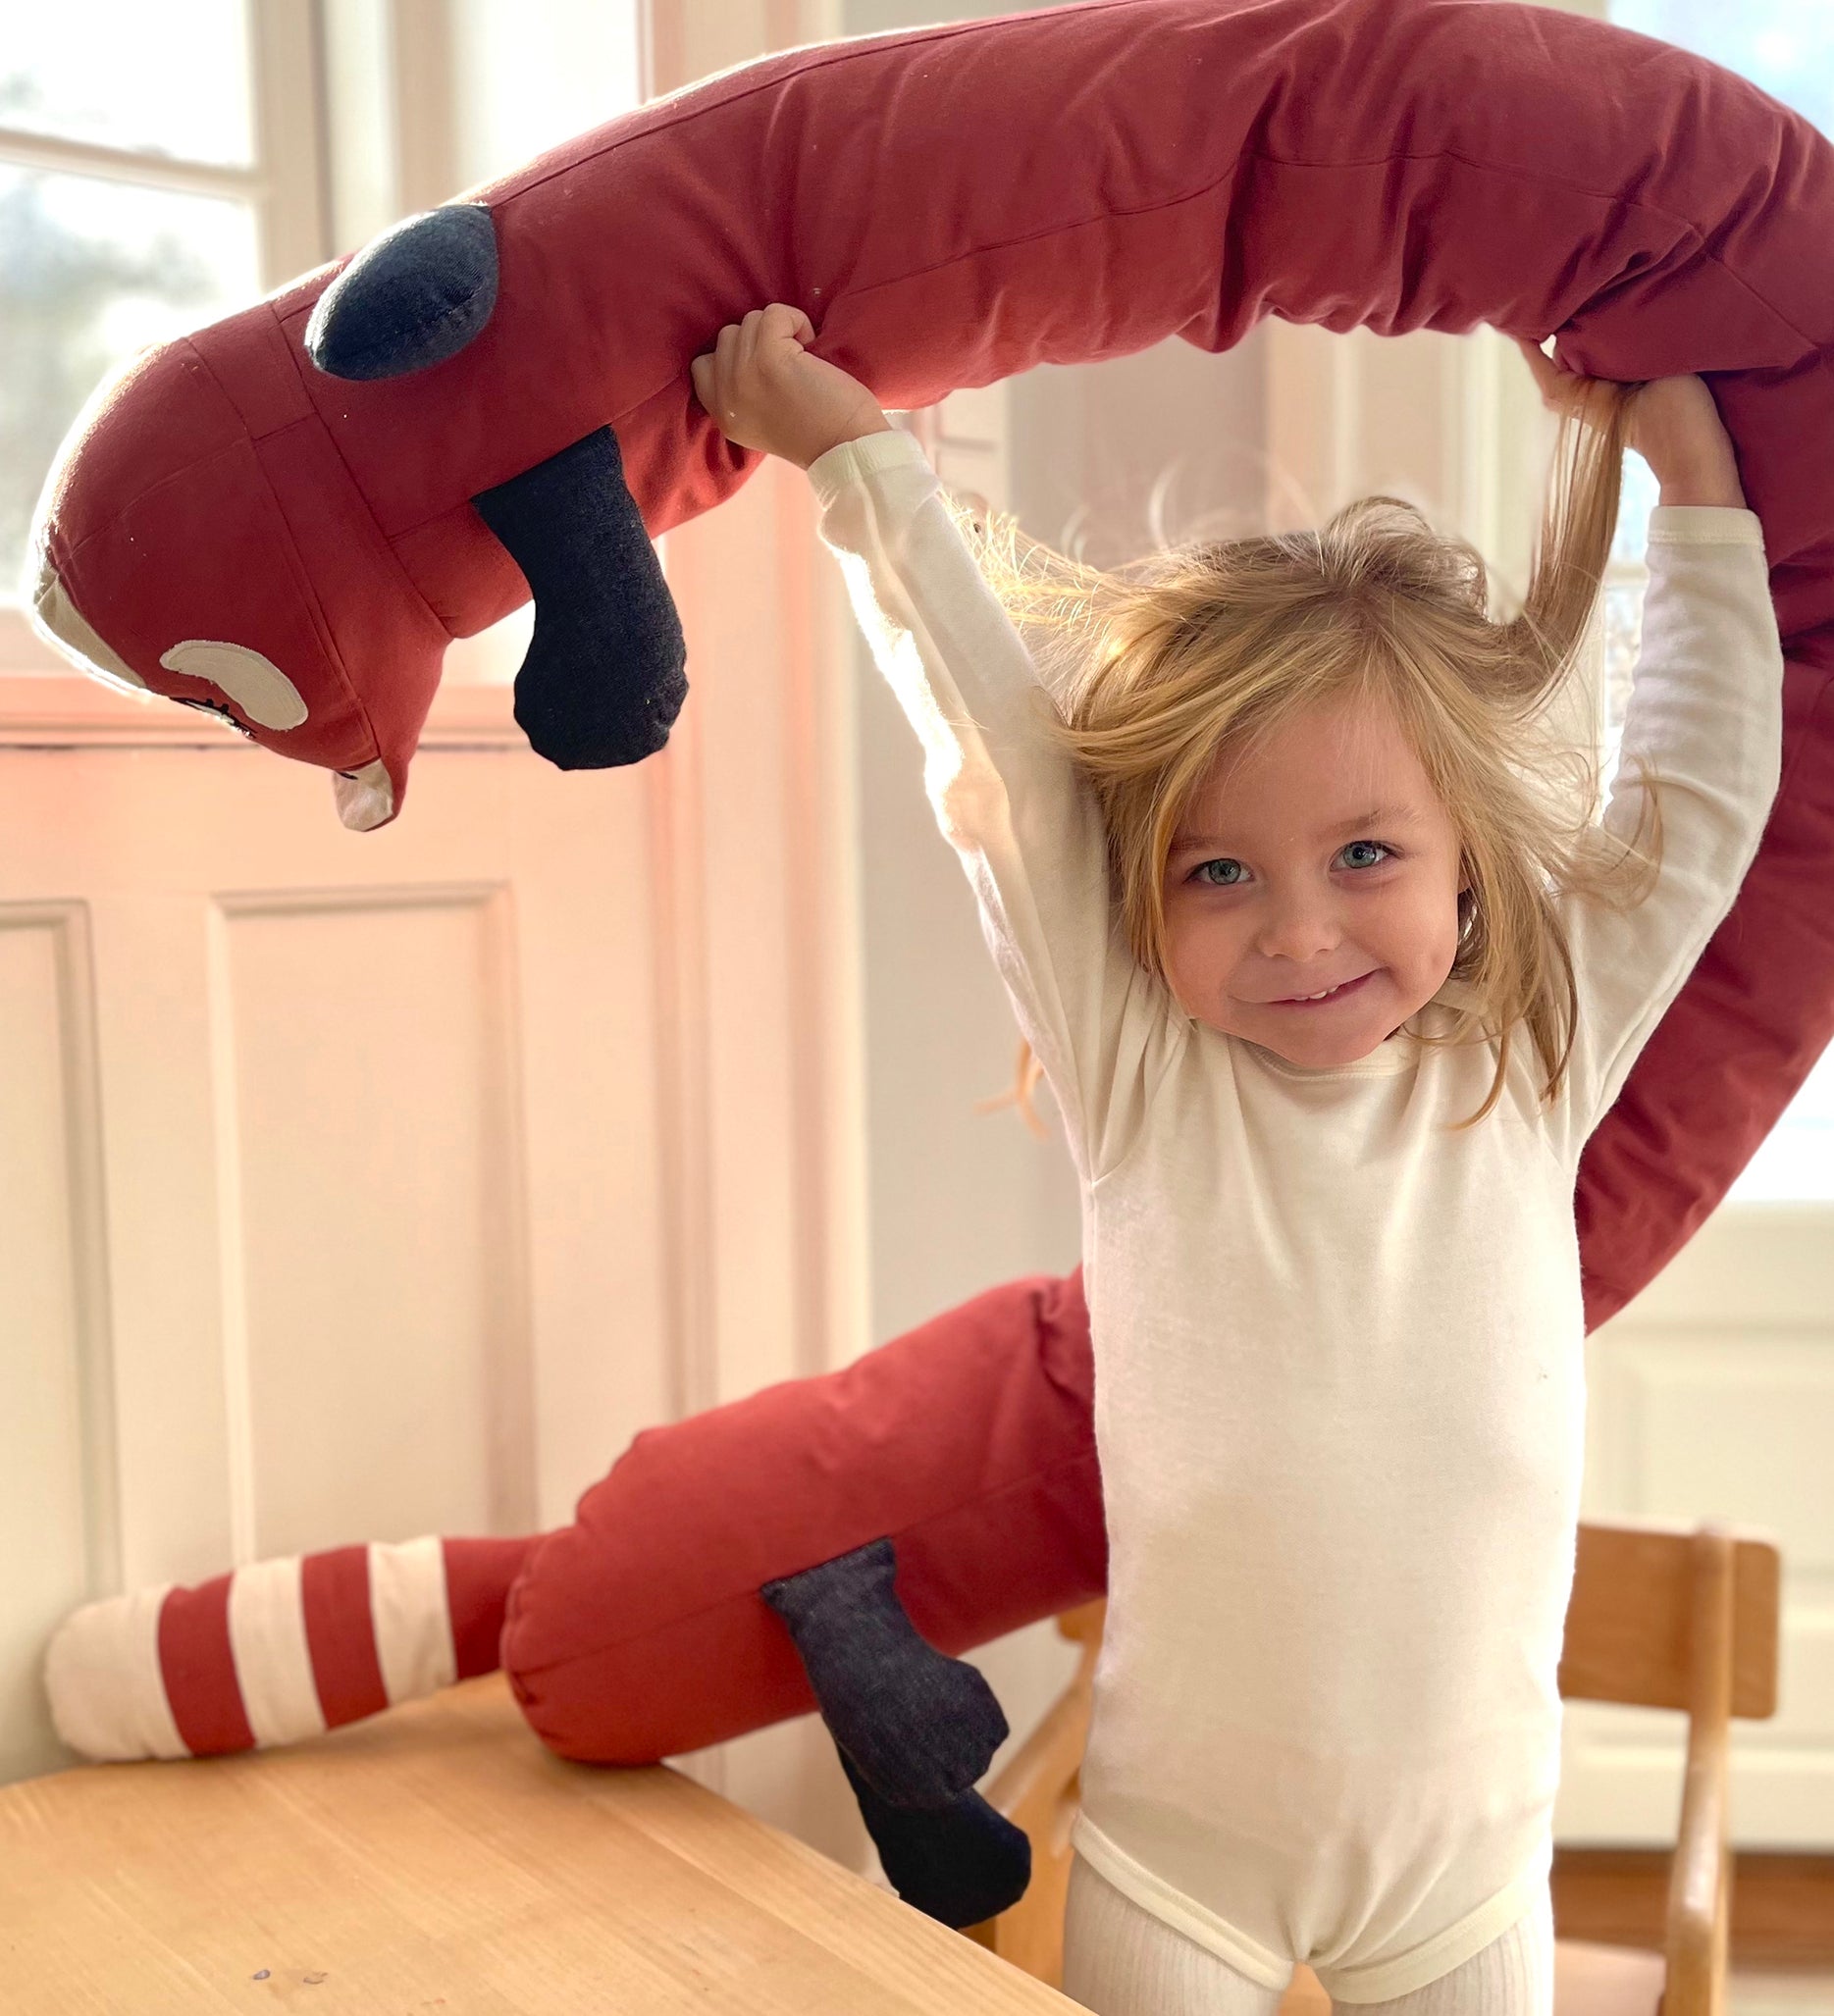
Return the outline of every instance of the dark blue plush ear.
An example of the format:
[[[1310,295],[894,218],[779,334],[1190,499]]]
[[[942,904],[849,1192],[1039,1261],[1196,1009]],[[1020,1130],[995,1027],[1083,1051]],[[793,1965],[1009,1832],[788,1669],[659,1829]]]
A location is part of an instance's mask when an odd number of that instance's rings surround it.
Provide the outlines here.
[[[492,214],[483,204],[452,204],[406,219],[364,246],[320,297],[307,324],[303,343],[314,365],[331,376],[358,381],[387,379],[426,368],[455,355],[482,330],[494,310],[498,284],[498,257]]]
[[[609,767],[639,761],[661,748],[686,697],[685,643],[679,617],[641,514],[624,482],[616,436],[605,426],[471,501],[521,569],[535,600],[535,631],[515,684],[514,714],[536,751],[563,769]]]

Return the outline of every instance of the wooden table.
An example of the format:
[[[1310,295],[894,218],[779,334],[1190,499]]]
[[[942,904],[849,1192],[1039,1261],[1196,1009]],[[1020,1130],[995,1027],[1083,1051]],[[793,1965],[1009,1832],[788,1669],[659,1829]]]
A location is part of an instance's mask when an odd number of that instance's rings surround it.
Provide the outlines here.
[[[285,2010],[307,2016],[551,2016],[744,2012],[749,2016],[1049,2016],[1075,2006],[858,1877],[670,1770],[604,1771],[562,1763],[543,1750],[521,1722],[500,1680],[491,1678],[294,1749],[210,1762],[83,1768],[0,1789],[0,2007],[10,2016],[190,2016]]]

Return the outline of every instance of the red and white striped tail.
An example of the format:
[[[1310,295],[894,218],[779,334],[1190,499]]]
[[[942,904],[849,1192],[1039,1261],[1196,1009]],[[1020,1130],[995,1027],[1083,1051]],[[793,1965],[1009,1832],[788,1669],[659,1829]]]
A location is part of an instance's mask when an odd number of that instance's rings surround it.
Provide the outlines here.
[[[256,1563],[193,1588],[160,1587],[86,1605],[64,1622],[46,1650],[45,1680],[55,1727],[69,1747],[96,1761],[200,1756],[294,1742],[497,1667],[504,1601],[531,1541],[444,1541],[432,1535],[397,1544],[377,1543]]]

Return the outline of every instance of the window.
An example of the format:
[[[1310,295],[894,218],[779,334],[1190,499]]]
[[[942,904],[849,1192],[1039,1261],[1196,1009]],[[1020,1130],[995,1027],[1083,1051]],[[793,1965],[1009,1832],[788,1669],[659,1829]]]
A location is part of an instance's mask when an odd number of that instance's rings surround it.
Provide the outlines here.
[[[67,429],[98,381],[140,348],[230,311],[323,254],[308,0],[168,0],[156,9],[129,0],[66,0],[60,6],[12,9],[0,64],[0,673],[69,673],[65,663],[29,635],[18,605],[29,520],[46,470]]]
[[[1689,48],[1748,78],[1828,132],[1834,132],[1834,8],[1825,0],[1746,0],[1735,8],[1720,0],[1610,0],[1609,18],[1614,23]],[[1834,1202],[1834,1054],[1833,1049],[1818,1062],[1779,1123],[1727,1194],[1729,1202]],[[1605,622],[1607,733],[1613,745],[1621,726],[1637,646],[1650,515],[1657,491],[1648,467],[1633,455],[1627,459],[1624,500],[1606,594]]]

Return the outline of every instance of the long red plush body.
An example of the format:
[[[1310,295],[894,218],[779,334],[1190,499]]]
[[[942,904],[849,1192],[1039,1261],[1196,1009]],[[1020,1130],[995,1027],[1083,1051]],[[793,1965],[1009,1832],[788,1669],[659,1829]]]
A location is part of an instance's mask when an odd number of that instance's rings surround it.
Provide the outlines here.
[[[449,362],[374,387],[326,380],[302,358],[299,336],[330,271],[153,357],[75,449],[46,531],[46,559],[83,622],[149,686],[210,699],[158,665],[177,639],[230,636],[295,671],[312,718],[258,740],[339,769],[382,760],[399,787],[448,635],[472,632],[522,599],[524,584],[467,500],[609,422],[653,534],[728,496],[750,470],[694,403],[686,367],[722,324],[770,299],[806,307],[829,355],[893,404],[917,404],[1033,366],[1134,351],[1170,334],[1220,350],[1269,313],[1336,328],[1556,331],[1566,364],[1617,380],[1708,372],[1764,530],[1787,662],[1783,783],[1762,848],[1733,909],[1639,1060],[1583,1162],[1577,1203],[1591,1321],[1606,1317],[1654,1274],[1725,1193],[1834,1030],[1834,490],[1824,475],[1834,427],[1834,154],[1808,124],[1712,65],[1621,30],[1508,0],[1096,0],[1096,4],[793,52],[643,108],[480,193],[495,222],[502,291],[488,327]],[[688,1747],[810,1705],[786,1638],[751,1591],[882,1532],[910,1534],[901,1591],[917,1623],[952,1651],[1089,1594],[1099,1577],[1092,1451],[1065,1409],[1087,1370],[1061,1383],[1019,1304],[973,1350],[946,1320],[916,1349],[647,1436],[525,1567],[509,1600],[508,1661],[536,1728],[573,1755],[623,1757]]]

